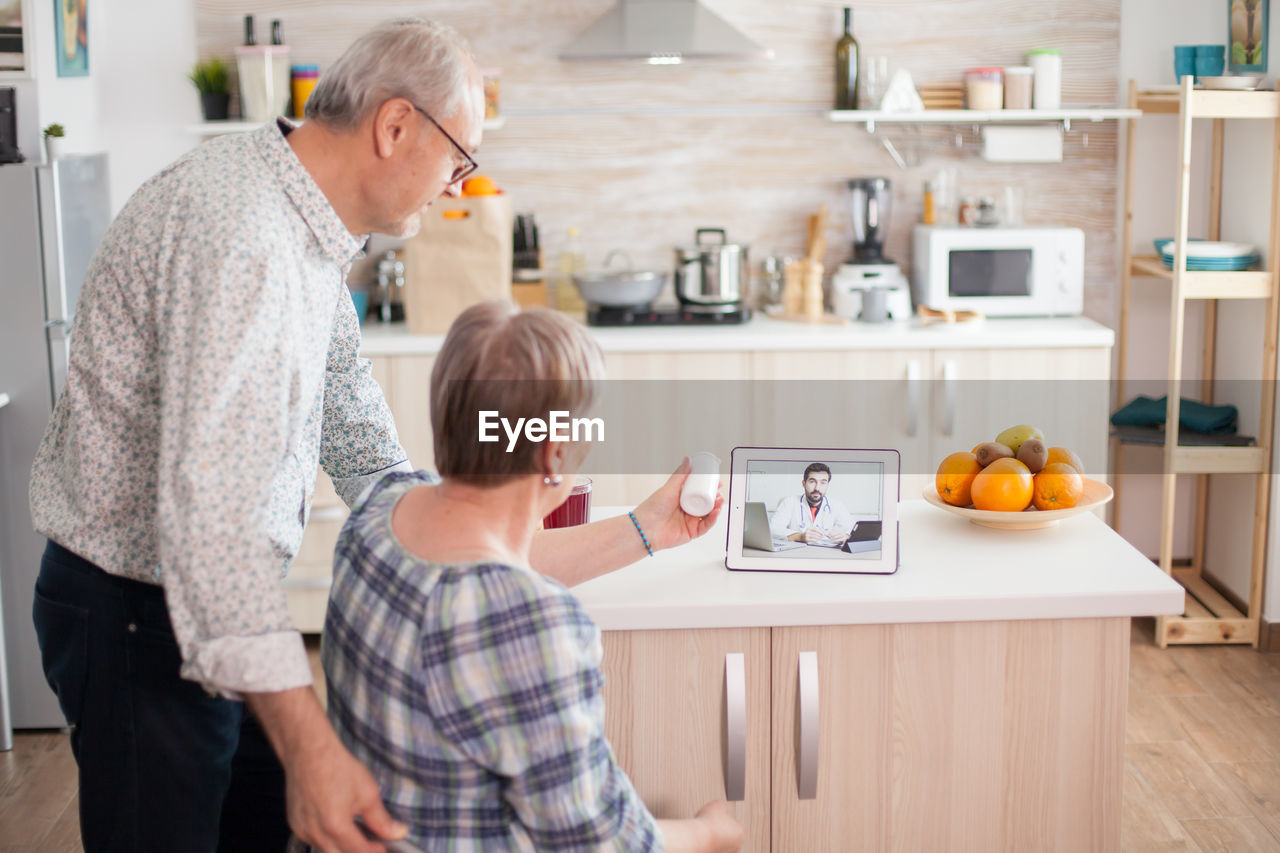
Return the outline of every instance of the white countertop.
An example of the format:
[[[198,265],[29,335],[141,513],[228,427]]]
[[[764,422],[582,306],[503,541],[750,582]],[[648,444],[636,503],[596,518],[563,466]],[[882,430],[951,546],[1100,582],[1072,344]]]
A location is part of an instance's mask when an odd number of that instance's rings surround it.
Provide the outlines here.
[[[751,321],[743,325],[609,328],[588,327],[605,352],[696,351],[749,351],[972,348],[1055,347],[1113,347],[1115,335],[1111,329],[1085,317],[988,319],[969,323],[922,325],[918,320],[873,324],[855,322],[844,325],[800,323],[773,319],[757,312]],[[444,335],[412,335],[403,323],[384,325],[368,319],[362,329],[362,356],[436,354],[443,341]]]
[[[1090,512],[1041,530],[998,530],[981,527],[915,499],[901,503],[902,560],[895,575],[835,575],[728,571],[724,565],[726,521],[723,517],[710,533],[681,548],[669,550],[573,589],[602,630],[622,630],[940,622],[1145,616],[1183,612],[1183,588]],[[621,514],[626,508],[600,507],[592,518]]]

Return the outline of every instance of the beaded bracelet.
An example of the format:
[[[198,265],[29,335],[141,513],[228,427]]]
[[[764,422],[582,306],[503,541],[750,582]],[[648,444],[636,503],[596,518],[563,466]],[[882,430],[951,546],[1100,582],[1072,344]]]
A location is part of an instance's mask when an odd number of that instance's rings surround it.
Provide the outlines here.
[[[629,511],[628,514],[636,529],[649,556],[653,556],[653,551],[651,546],[633,511]]]

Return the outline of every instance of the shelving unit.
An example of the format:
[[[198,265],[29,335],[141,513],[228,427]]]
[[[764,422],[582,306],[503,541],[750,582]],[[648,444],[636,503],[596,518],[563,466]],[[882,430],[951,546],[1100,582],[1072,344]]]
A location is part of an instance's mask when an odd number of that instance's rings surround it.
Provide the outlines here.
[[[1169,282],[1171,307],[1166,420],[1163,438],[1160,567],[1186,588],[1185,614],[1157,618],[1157,645],[1223,643],[1258,645],[1267,526],[1280,293],[1280,102],[1280,93],[1196,90],[1187,76],[1178,92],[1141,92],[1130,82],[1128,106],[1145,114],[1172,114],[1178,116],[1180,144],[1176,175],[1178,182],[1173,269],[1166,268],[1156,255],[1133,255],[1132,232],[1136,122],[1128,124],[1125,168],[1122,287],[1117,349],[1118,369],[1115,406],[1127,403],[1125,385],[1129,339],[1128,331],[1132,277],[1154,278]],[[1271,119],[1277,135],[1273,148],[1270,235],[1264,270],[1229,272],[1188,271],[1185,267],[1189,225],[1193,121],[1201,119],[1213,120],[1209,209],[1208,240],[1220,240],[1224,119]],[[1256,446],[1205,445],[1201,434],[1194,445],[1180,438],[1179,421],[1187,302],[1205,300],[1205,328],[1201,362],[1201,400],[1213,403],[1217,300],[1229,299],[1265,300],[1265,324],[1261,372],[1261,410]],[[1248,599],[1242,611],[1204,573],[1209,476],[1215,474],[1255,474],[1255,489]],[[1197,474],[1191,567],[1173,567],[1173,544],[1177,474]],[[1145,443],[1118,433],[1112,447],[1117,498],[1122,486],[1122,455],[1125,444]],[[1112,525],[1119,527],[1119,500],[1115,501]]]
[[[1067,129],[1072,120],[1096,122],[1137,117],[1142,114],[1138,109],[1083,105],[1051,110],[927,110],[909,113],[874,110],[839,110],[826,113],[831,122],[864,124],[868,132],[874,132],[876,123],[969,124],[1000,122],[1062,122]]]

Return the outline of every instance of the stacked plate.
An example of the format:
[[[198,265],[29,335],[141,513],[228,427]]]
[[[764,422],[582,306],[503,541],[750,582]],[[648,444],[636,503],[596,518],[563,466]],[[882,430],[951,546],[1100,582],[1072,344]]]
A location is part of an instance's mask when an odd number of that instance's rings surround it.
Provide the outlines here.
[[[1186,267],[1188,271],[1237,271],[1249,269],[1259,263],[1260,256],[1256,247],[1250,244],[1218,241],[1192,240],[1187,243],[1187,262]],[[1174,258],[1174,239],[1156,239],[1154,243],[1164,265],[1169,268],[1173,268]]]

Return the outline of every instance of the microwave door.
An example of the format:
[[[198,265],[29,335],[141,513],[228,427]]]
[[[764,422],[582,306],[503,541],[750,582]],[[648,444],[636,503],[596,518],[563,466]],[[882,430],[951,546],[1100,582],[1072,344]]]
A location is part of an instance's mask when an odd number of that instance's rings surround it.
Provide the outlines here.
[[[989,315],[1006,316],[1037,313],[1037,294],[1034,288],[1035,263],[1034,250],[1028,247],[973,247],[952,249],[948,252],[947,267],[947,289],[949,302],[973,308]]]

